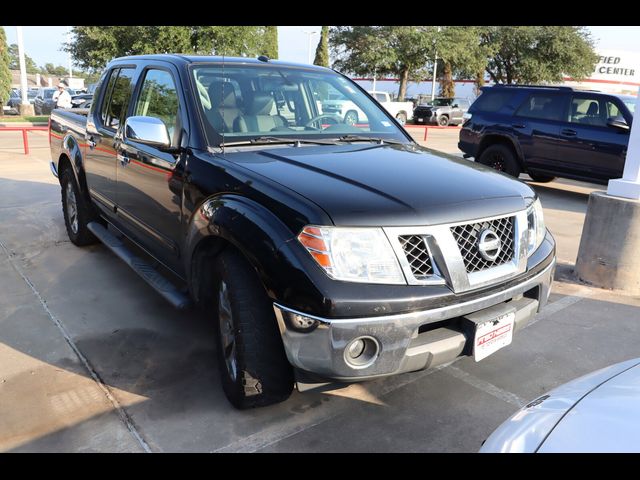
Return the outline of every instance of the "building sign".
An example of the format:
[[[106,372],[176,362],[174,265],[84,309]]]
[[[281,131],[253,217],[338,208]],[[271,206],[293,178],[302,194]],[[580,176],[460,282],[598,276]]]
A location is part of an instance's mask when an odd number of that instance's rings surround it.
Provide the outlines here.
[[[616,50],[597,50],[598,61],[591,76],[581,82],[575,82],[570,79],[566,79],[566,84],[572,86],[583,88],[595,89],[611,93],[627,94],[636,95],[640,84],[640,53],[630,51]]]

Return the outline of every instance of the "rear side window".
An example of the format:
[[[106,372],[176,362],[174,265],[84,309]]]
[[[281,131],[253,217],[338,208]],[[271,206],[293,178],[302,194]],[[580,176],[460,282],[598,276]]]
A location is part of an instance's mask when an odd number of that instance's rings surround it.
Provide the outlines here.
[[[172,139],[175,131],[178,113],[178,96],[176,87],[173,79],[170,73],[164,70],[152,69],[147,71],[135,108],[134,115],[155,117],[163,121]]]
[[[127,109],[131,94],[131,87],[133,75],[135,70],[132,68],[122,68],[119,72],[115,81],[108,105],[106,120],[104,126],[113,130],[117,129],[123,116]]]
[[[513,98],[514,92],[512,91],[493,91],[490,89],[483,92],[474,102],[471,107],[473,111],[493,112],[497,112]]]
[[[119,69],[115,69],[110,72],[108,80],[105,84],[105,91],[102,102],[100,112],[101,121],[103,125],[106,125],[107,111],[107,107],[115,81],[118,75]]]
[[[520,107],[517,111],[515,115],[536,119],[560,121],[562,117],[563,107],[563,97],[559,95],[539,94],[532,94],[527,99]]]

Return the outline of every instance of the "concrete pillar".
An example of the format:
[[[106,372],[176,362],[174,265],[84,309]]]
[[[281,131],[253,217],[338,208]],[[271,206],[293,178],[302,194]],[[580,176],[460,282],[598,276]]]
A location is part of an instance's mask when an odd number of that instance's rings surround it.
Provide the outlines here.
[[[640,295],[640,132],[639,121],[635,121],[630,132],[623,177],[609,182],[607,193],[595,192],[590,195],[575,270],[579,279],[599,287],[623,291],[635,295]],[[640,107],[640,89],[636,104],[636,112]]]

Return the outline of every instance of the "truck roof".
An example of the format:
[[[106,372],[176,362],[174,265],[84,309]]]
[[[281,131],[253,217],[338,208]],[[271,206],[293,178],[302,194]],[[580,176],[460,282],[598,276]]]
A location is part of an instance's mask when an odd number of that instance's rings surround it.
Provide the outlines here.
[[[147,55],[136,55],[114,58],[109,64],[116,61],[137,60],[158,60],[167,61],[176,64],[209,63],[240,64],[268,64],[286,67],[301,67],[323,71],[332,70],[322,66],[300,63],[288,62],[269,59],[265,61],[257,58],[245,57],[218,56],[196,55],[174,54],[149,54]]]

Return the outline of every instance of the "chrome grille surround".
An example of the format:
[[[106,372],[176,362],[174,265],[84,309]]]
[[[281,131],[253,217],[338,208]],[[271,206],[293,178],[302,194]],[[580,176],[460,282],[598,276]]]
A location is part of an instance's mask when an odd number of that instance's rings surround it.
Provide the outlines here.
[[[383,227],[392,246],[409,285],[446,285],[455,293],[463,292],[504,281],[525,271],[527,263],[527,217],[526,210],[492,217],[473,219],[462,222],[429,226],[397,227]],[[453,232],[459,227],[488,223],[507,226],[511,222],[512,236],[512,245],[505,248],[512,253],[497,259],[485,268],[468,270],[465,257]],[[400,239],[408,237],[422,237],[433,271],[430,275],[422,272],[412,256],[408,256],[405,247],[407,242]],[[423,261],[425,256],[420,257]]]

